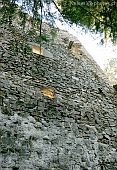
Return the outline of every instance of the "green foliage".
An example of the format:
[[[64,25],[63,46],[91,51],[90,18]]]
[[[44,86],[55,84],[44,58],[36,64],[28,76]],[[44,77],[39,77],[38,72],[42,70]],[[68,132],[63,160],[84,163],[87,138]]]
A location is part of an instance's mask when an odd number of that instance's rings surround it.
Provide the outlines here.
[[[27,44],[25,44],[21,47],[23,47],[23,54],[24,52],[27,56],[28,55],[32,53],[32,48]]]
[[[16,14],[18,8],[18,4],[17,6],[16,4],[9,1],[10,0],[6,1],[7,0],[3,1],[2,0],[2,4],[0,9],[0,13],[1,17],[0,20],[0,24],[8,24],[10,27],[12,24],[12,22]]]
[[[50,33],[50,36],[47,32],[47,30],[46,30],[41,27],[42,21],[42,17],[39,12],[39,9],[41,9],[42,5],[40,2],[41,1],[35,0],[32,1],[28,0],[22,0],[22,4],[21,7],[17,7],[19,6],[15,4],[17,0],[11,0],[13,1],[7,0],[2,0],[2,4],[0,10],[1,16],[0,23],[3,24],[9,24],[9,25],[12,31],[13,27],[13,20],[14,22],[14,23],[20,26],[23,30],[24,31],[26,27],[27,36],[30,36],[35,37],[35,41],[38,43],[40,43],[43,41],[47,42],[52,39],[53,41],[56,35],[56,31],[53,26]],[[14,43],[10,45],[12,46],[11,48],[17,55],[18,51],[18,42],[12,42]],[[32,12],[32,16],[30,17],[28,14],[28,12]],[[34,29],[34,28],[38,29],[38,34]],[[49,1],[45,2],[49,5],[50,5],[50,2]],[[28,26],[25,25],[30,25],[30,29]],[[20,49],[22,48],[20,44]],[[24,44],[23,47],[25,50]],[[14,32],[16,31],[14,30],[13,30]]]
[[[27,35],[32,36],[32,35],[36,35],[36,31],[33,29],[32,31],[32,29],[28,31]]]
[[[37,35],[36,40],[37,43],[41,43],[42,41],[49,42],[50,38],[50,37],[45,29],[42,29],[42,33],[40,37],[40,35]]]
[[[112,59],[108,59],[104,66],[104,72],[107,76],[111,82],[113,84],[117,84],[117,58],[110,58]]]
[[[32,52],[32,48],[26,43],[22,41],[23,42],[19,43],[19,40],[15,39],[10,46],[10,51],[12,51],[14,55],[18,55],[18,53],[20,53],[24,55],[30,55]]]
[[[57,35],[57,29],[56,29],[53,27],[51,27],[51,32],[50,33],[52,37],[52,41],[54,41],[54,40]]]
[[[26,24],[27,18],[27,14],[22,12],[23,11],[19,11],[19,14],[20,22],[18,23],[23,29],[24,30]]]
[[[80,0],[69,0],[63,1],[65,0],[60,0],[59,3],[61,6],[61,12],[64,18],[68,20],[71,23],[75,23],[81,26],[89,29],[92,31],[98,33],[96,32],[102,33],[104,34],[104,38],[103,43],[106,39],[110,38],[113,43],[117,43],[117,22],[116,18],[117,14],[117,6],[116,8],[117,3],[112,0],[108,1],[102,0],[99,1],[95,0],[90,1]]]

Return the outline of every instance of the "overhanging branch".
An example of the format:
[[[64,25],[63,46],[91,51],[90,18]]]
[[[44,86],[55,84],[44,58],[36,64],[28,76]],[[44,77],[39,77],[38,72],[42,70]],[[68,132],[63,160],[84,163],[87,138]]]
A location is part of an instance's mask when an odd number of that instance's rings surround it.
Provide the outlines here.
[[[107,24],[99,19],[89,11],[83,7],[79,4],[77,4],[77,5],[88,13],[101,23],[104,25],[105,25],[112,28],[112,25]],[[54,4],[56,8],[59,12],[64,19],[64,16],[62,15],[60,10],[54,0],[51,1],[54,3]],[[75,2],[76,2],[76,1],[75,0]]]
[[[41,13],[40,26],[40,55],[41,53],[41,42],[42,30],[42,11],[43,5],[41,0],[40,1]]]

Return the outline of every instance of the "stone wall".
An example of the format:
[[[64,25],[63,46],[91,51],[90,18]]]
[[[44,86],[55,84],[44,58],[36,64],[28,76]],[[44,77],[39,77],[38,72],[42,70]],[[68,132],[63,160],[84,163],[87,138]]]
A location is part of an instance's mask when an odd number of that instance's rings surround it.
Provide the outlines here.
[[[41,46],[53,55],[42,56],[32,53],[25,55],[23,53],[22,44],[23,42],[22,35],[16,35],[6,27],[1,27],[0,32],[1,40],[0,79],[0,144],[1,148],[0,163],[0,169],[3,170],[101,170],[105,169],[112,170],[117,170],[117,95],[100,68],[80,43],[76,38],[64,31],[59,30],[56,38],[54,42],[44,43]],[[79,53],[76,54],[68,49],[68,45],[63,41],[67,36],[70,41],[74,41],[77,45]],[[33,36],[27,39],[27,44],[34,41]],[[49,89],[54,90],[54,97],[49,97],[50,93]],[[13,52],[13,46],[14,42],[18,42],[17,46],[15,46],[15,52]],[[45,93],[43,89],[45,86]]]

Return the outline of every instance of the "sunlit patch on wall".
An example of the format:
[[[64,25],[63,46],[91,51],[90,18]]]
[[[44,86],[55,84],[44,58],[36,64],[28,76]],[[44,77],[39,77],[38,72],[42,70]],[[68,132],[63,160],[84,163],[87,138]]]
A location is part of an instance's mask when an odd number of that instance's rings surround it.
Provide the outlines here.
[[[36,27],[34,27],[35,32],[36,31],[40,31],[40,29]]]
[[[82,46],[80,43],[74,43],[74,41],[70,41],[68,47],[68,49],[72,49],[70,50],[77,55],[82,55],[81,45]]]
[[[37,54],[43,55],[43,49],[38,46],[33,45],[32,47],[32,51]]]
[[[55,90],[54,89],[43,86],[40,88],[40,91],[46,96],[47,96],[51,98],[55,98]]]
[[[71,48],[71,49],[74,53],[78,55],[79,53],[80,55],[80,48],[78,43],[74,43]]]

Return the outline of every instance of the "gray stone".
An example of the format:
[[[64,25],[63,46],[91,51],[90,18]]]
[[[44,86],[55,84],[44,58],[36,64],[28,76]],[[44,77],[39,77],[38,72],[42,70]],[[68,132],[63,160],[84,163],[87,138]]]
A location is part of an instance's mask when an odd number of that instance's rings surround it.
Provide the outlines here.
[[[1,27],[0,31],[4,32],[1,38],[1,46],[4,41],[5,55],[0,59],[4,62],[0,76],[0,95],[1,99],[0,112],[0,147],[1,145],[0,166],[1,170],[10,170],[14,168],[19,168],[19,170],[37,170],[41,169],[52,170],[81,170],[85,169],[90,170],[96,170],[107,169],[112,170],[117,169],[117,140],[116,136],[117,128],[116,129],[117,109],[116,105],[117,101],[115,92],[113,88],[109,83],[102,71],[90,55],[86,51],[79,41],[74,37],[68,33],[60,30],[54,42],[42,43],[43,55],[32,53],[28,55],[23,55],[20,47],[23,42],[22,40],[19,44],[18,54],[14,53],[9,46],[15,39],[19,40],[19,38],[7,29],[7,30]],[[42,94],[40,90],[41,87],[49,87],[55,90],[55,97],[51,98]],[[77,49],[73,52],[67,48],[62,39],[68,37],[69,41],[73,41],[76,45]],[[31,44],[39,47],[40,45],[35,42],[34,36],[28,38],[28,42],[32,42]],[[49,33],[49,27],[47,24],[43,23],[43,24]],[[20,34],[24,36],[21,30],[19,30]],[[1,48],[3,54],[4,48]]]

